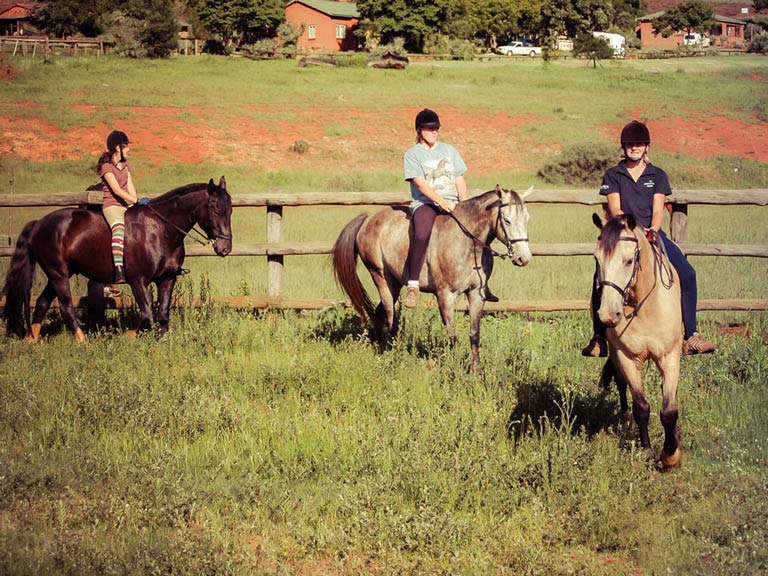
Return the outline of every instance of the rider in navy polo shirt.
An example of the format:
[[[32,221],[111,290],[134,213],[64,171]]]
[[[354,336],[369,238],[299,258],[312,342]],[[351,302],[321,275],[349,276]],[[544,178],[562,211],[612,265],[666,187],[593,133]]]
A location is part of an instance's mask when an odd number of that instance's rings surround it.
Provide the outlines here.
[[[696,330],[697,288],[695,271],[678,246],[668,238],[661,228],[663,221],[666,196],[672,193],[666,172],[650,162],[647,155],[651,140],[650,133],[646,125],[638,121],[632,121],[623,128],[621,134],[621,145],[625,158],[605,173],[599,193],[607,198],[609,218],[630,213],[651,238],[657,236],[663,243],[671,264],[676,270],[680,279],[684,335],[683,354],[712,353],[717,347],[700,336]],[[583,356],[607,356],[607,348],[604,325],[595,317],[600,304],[600,293],[593,281],[593,290],[591,299],[594,335],[589,343],[582,351]]]

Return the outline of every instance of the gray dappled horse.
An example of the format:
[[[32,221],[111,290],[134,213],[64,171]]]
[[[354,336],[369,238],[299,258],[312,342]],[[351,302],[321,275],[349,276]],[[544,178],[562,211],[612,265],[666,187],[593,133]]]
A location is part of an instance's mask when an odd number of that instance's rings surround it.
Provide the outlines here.
[[[522,194],[496,187],[496,189],[459,203],[452,214],[440,214],[435,221],[424,266],[419,279],[421,291],[435,294],[451,346],[456,342],[454,314],[457,296],[466,294],[470,318],[471,370],[480,371],[479,347],[481,318],[485,302],[485,290],[493,268],[493,255],[509,257],[516,266],[525,266],[531,258],[527,229],[529,214],[523,201],[532,191],[532,187]],[[408,253],[410,223],[409,212],[404,206],[382,209],[372,215],[361,214],[347,224],[336,241],[333,250],[333,268],[337,282],[350,299],[353,307],[364,322],[368,317],[373,321],[377,341],[383,345],[387,329],[392,336],[397,330],[395,307],[401,289],[406,283],[406,262]],[[380,303],[375,308],[357,273],[358,255],[369,271],[380,295]],[[495,238],[507,247],[507,254],[499,254],[489,246]]]

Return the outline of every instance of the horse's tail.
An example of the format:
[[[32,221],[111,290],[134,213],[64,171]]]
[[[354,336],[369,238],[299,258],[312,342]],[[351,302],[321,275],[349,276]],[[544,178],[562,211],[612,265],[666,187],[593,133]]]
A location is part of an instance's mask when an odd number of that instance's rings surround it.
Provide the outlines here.
[[[3,314],[6,324],[7,335],[16,334],[22,338],[27,334],[30,327],[30,306],[31,290],[36,262],[29,249],[29,240],[37,220],[33,220],[26,225],[18,237],[7,273],[3,292],[6,298]]]
[[[373,320],[375,312],[374,306],[357,273],[357,254],[356,241],[357,235],[368,215],[363,213],[348,223],[341,232],[334,245],[332,253],[334,275],[337,283],[350,299],[353,307],[364,322],[367,317]]]

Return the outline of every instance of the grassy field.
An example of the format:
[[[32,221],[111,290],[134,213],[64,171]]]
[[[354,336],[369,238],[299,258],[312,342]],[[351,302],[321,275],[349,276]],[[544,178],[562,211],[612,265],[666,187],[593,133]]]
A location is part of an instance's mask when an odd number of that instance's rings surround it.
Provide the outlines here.
[[[0,335],[0,574],[258,574],[633,575],[644,574],[760,575],[768,572],[768,418],[764,409],[768,376],[768,315],[764,313],[700,313],[701,330],[720,345],[716,355],[684,358],[679,394],[684,455],[683,468],[667,474],[645,461],[634,431],[619,427],[616,392],[596,386],[602,363],[578,355],[591,333],[586,313],[486,315],[482,324],[482,376],[468,376],[467,317],[458,316],[458,348],[450,350],[434,309],[405,312],[400,335],[384,353],[373,348],[351,312],[337,306],[312,314],[235,312],[212,305],[175,309],[167,337],[130,339],[120,329],[135,322],[131,309],[110,317],[110,327],[76,348],[54,312],[37,347]],[[225,173],[232,191],[399,190],[402,148],[411,140],[411,117],[397,117],[405,107],[543,117],[497,145],[511,161],[472,177],[473,188],[547,186],[535,177],[541,151],[583,141],[637,111],[649,118],[723,114],[740,122],[766,122],[765,58],[742,57],[611,63],[594,71],[582,62],[413,63],[404,73],[355,69],[300,69],[295,63],[196,58],[135,62],[106,58],[15,60],[22,76],[0,90],[0,118],[49,122],[40,129],[83,148],[82,158],[29,160],[13,149],[0,155],[0,193],[12,179],[14,193],[79,190],[93,181],[91,149],[72,138],[80,127],[96,129],[138,115],[136,108],[177,107],[187,139],[211,125],[228,129],[222,148],[238,146],[248,114],[262,123],[306,121],[306,107],[327,120],[316,143],[322,162],[296,157],[294,166],[266,166],[254,156],[191,164],[136,155],[136,170],[146,190],[160,191]],[[509,299],[588,298],[592,269],[591,258],[536,258],[523,270],[499,261],[491,281],[495,293]],[[768,166],[755,160],[654,153],[680,188],[768,188]],[[265,292],[265,264],[258,259],[189,259],[193,272],[178,285],[178,299]],[[700,298],[767,298],[768,268],[759,259],[695,257]],[[764,208],[696,207],[689,212],[690,242],[767,244]],[[530,235],[534,242],[593,242],[589,208],[531,206]],[[286,241],[333,239],[357,208],[286,209]],[[286,295],[339,298],[326,257],[288,257]],[[359,129],[359,113],[391,118],[399,145],[379,134],[359,155],[338,142]],[[235,242],[264,241],[263,210],[235,212]],[[650,366],[646,371],[653,445],[660,450],[659,376]],[[2,210],[0,230],[14,232],[36,212]],[[382,158],[388,169],[359,169],[367,157]],[[738,336],[725,330],[730,323],[742,327]]]
[[[651,574],[759,575],[768,568],[768,461],[766,402],[768,318],[762,313],[743,316],[749,336],[718,335],[712,321],[701,327],[721,345],[716,356],[684,358],[680,391],[681,419],[685,457],[682,469],[664,474],[645,462],[634,431],[617,427],[617,393],[596,386],[601,363],[578,356],[590,332],[585,314],[491,315],[483,320],[483,377],[468,376],[467,320],[459,318],[460,345],[451,352],[434,313],[419,310],[405,314],[402,334],[389,351],[378,353],[370,346],[350,313],[336,308],[314,315],[240,313],[214,308],[179,312],[174,330],[160,342],[150,337],[135,340],[108,333],[92,336],[88,345],[74,348],[69,334],[54,335],[37,347],[2,337],[0,356],[0,574],[45,574],[542,574],[624,575]],[[652,410],[652,442],[660,450],[658,374],[649,368],[645,377]]]

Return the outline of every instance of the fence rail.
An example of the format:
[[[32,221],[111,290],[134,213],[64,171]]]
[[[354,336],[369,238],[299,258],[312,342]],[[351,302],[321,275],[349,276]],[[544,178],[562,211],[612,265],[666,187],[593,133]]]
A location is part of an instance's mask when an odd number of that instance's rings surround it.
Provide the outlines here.
[[[407,204],[410,198],[401,192],[366,192],[292,193],[277,191],[266,193],[239,194],[232,198],[235,208],[266,207],[267,238],[265,243],[234,244],[230,257],[254,256],[267,258],[267,294],[263,296],[222,299],[229,305],[241,307],[270,308],[274,307],[314,309],[333,304],[333,300],[308,298],[288,299],[283,297],[285,256],[330,254],[334,241],[283,242],[283,210],[290,207],[334,205],[339,206],[385,206]],[[768,258],[768,245],[694,244],[687,242],[688,205],[729,205],[768,206],[768,189],[729,190],[711,189],[707,190],[679,190],[669,197],[667,207],[670,213],[670,235],[688,255]],[[30,194],[0,194],[0,208],[56,207],[101,204],[101,192],[85,191],[76,193]],[[526,204],[564,204],[593,206],[602,205],[605,199],[593,191],[566,189],[553,190],[537,190]],[[487,310],[529,311],[578,310],[588,308],[588,302],[577,300],[553,301],[506,301],[496,304],[486,303]],[[591,255],[595,249],[593,243],[553,243],[545,244],[531,243],[532,254],[539,256],[564,257]],[[768,310],[768,300],[724,300],[699,300],[699,310]],[[212,255],[210,247],[191,245],[185,250],[189,257],[208,256]],[[10,257],[13,252],[13,246],[0,247],[0,257]],[[121,302],[112,300],[111,305],[120,306]]]

